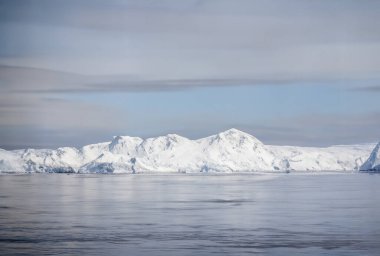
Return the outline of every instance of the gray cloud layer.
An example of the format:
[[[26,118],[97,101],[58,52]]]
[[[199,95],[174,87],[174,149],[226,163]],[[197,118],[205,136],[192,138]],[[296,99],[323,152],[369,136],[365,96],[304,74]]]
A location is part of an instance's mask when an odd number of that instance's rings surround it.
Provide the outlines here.
[[[380,3],[376,1],[352,1],[348,0],[326,1],[287,1],[106,1],[2,1],[3,7],[0,16],[2,37],[0,54],[4,63],[91,74],[121,74],[137,76],[141,79],[156,80],[218,78],[231,79],[344,79],[378,77],[380,69],[380,22],[378,18]]]
[[[66,97],[75,93],[146,92],[185,90],[193,88],[226,86],[305,83],[321,82],[327,84],[341,83],[351,85],[352,80],[359,85],[356,89],[375,93],[379,92],[380,68],[380,2],[371,0],[317,0],[313,1],[297,0],[242,0],[238,1],[212,0],[207,1],[191,0],[180,1],[172,0],[155,1],[143,0],[136,1],[26,0],[0,0],[0,101],[0,144],[10,147],[16,147],[22,144],[17,138],[24,138],[30,145],[49,146],[79,139],[72,133],[83,134],[82,143],[125,130],[128,119],[121,111],[107,104],[83,102]],[[295,130],[297,134],[305,138],[299,144],[316,143],[304,130],[318,135],[317,130],[326,133],[323,127],[343,127],[332,119],[321,115],[315,129],[300,117],[294,121],[301,127],[287,127],[290,120],[279,123],[272,121],[265,125],[274,129],[256,127],[260,132],[259,136],[271,142],[288,142]],[[189,129],[182,129],[187,134],[198,136],[221,129],[227,123],[222,120],[208,130],[199,124],[189,125]],[[376,137],[376,127],[368,123],[365,140]],[[357,125],[350,123],[348,134],[354,135],[358,132]],[[336,137],[342,132],[332,131],[330,140],[339,142],[344,140]],[[367,123],[359,117],[353,117],[354,122]],[[51,134],[48,140],[42,140],[43,134]],[[35,131],[29,137],[25,134],[28,129]],[[243,129],[255,124],[242,124]],[[281,134],[272,130],[278,128],[282,130]],[[377,113],[368,113],[369,118]],[[136,132],[137,126],[130,131]]]

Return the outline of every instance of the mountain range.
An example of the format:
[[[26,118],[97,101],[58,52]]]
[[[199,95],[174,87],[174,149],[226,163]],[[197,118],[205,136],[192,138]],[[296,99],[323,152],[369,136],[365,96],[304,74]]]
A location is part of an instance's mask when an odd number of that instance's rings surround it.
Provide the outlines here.
[[[88,145],[81,148],[69,147],[64,147],[56,149],[28,149],[7,151],[0,148],[0,173],[29,173],[44,172],[67,173],[128,173],[151,172],[175,172],[188,173],[211,172],[259,172],[266,171],[270,172],[309,171],[359,171],[380,170],[380,144],[341,145],[321,148],[313,147],[282,146],[266,145],[250,134],[234,129],[229,130],[204,138],[193,140],[174,134],[144,139],[138,137],[120,136],[115,136],[112,141]]]

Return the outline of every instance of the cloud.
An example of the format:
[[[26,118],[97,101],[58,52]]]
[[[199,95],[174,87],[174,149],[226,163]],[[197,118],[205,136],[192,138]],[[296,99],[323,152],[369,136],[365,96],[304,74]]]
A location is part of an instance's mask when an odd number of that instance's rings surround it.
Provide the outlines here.
[[[81,139],[77,138],[78,141],[82,141],[90,142],[88,139],[91,134],[113,134],[112,131],[119,131],[127,121],[127,116],[114,107],[100,102],[88,102],[68,96],[63,92],[71,88],[75,92],[85,91],[86,87],[82,84],[89,79],[87,76],[70,73],[34,68],[0,66],[0,140],[3,145],[8,148],[12,148],[27,144],[39,146],[57,146],[57,142],[63,142],[63,145],[72,143],[73,140],[69,138],[74,133],[81,134],[85,137]],[[69,139],[65,143],[63,138]],[[88,88],[87,92],[92,92]],[[49,143],[47,137],[51,140]]]
[[[363,86],[352,88],[352,90],[360,91],[364,91],[376,93],[380,92],[380,85],[373,85],[371,86]]]
[[[3,94],[7,93],[11,95],[20,94],[43,93],[44,94],[90,93],[95,92],[99,93],[120,92],[141,92],[175,91],[203,87],[219,87],[276,85],[305,84],[313,83],[317,82],[321,84],[331,85],[337,82],[341,83],[341,80],[332,78],[323,80],[322,78],[309,79],[300,77],[288,78],[275,77],[258,79],[252,78],[229,78],[222,75],[218,78],[214,78],[166,79],[144,79],[134,76],[122,75],[87,75],[39,68],[23,67],[0,65],[0,90]],[[362,84],[355,87],[359,90],[376,90],[377,86],[364,87]],[[8,97],[4,97],[3,106]],[[17,104],[14,100],[9,104]],[[26,104],[23,100],[18,104]]]
[[[93,143],[103,139],[108,139],[115,135],[129,132],[125,128],[130,121],[128,115],[119,109],[105,104],[93,102],[84,102],[80,100],[69,99],[69,100],[53,96],[47,98],[38,94],[22,94],[10,95],[8,94],[6,99],[2,94],[0,99],[3,103],[0,107],[0,148],[12,149],[30,147],[47,148],[63,146],[78,146]]]
[[[53,1],[14,0],[0,2],[0,107],[0,136],[3,144],[26,145],[57,145],[77,132],[77,141],[94,141],[105,135],[130,132],[138,135],[143,126],[134,125],[123,109],[101,100],[88,100],[90,94],[171,92],[203,88],[214,89],[244,85],[274,85],[281,86],[295,84],[341,85],[349,89],[356,88],[371,93],[379,90],[374,84],[380,80],[380,21],[378,17],[380,2],[368,0],[305,1],[297,0],[186,1],[120,1],[83,1],[79,0]],[[347,115],[354,123],[344,123],[341,116],[321,116],[315,119],[285,119],[280,122],[264,121],[258,126],[253,121],[241,124],[266,142],[313,144],[326,144],[330,140],[336,142],[373,139],[377,137],[370,111],[359,117]],[[188,111],[193,114],[189,121],[176,124],[175,116],[168,124],[194,137],[216,132],[239,123],[210,115],[203,119],[198,118],[202,113]],[[163,125],[158,128],[153,126],[145,133],[158,134],[169,129]],[[166,114],[155,111],[157,121],[163,119]],[[28,132],[28,126],[36,136],[33,140]],[[45,130],[50,135],[49,140],[43,140]],[[268,118],[277,119],[273,110]],[[320,136],[322,141],[317,141],[314,135]],[[16,138],[25,138],[24,143]],[[137,107],[129,111],[138,111]]]
[[[275,78],[284,79],[350,79],[378,77],[380,64],[380,40],[378,12],[380,4],[375,1],[323,1],[306,1],[288,0],[284,1],[241,1],[237,3],[228,1],[127,1],[87,2],[75,1],[53,2],[49,1],[29,2],[5,5],[0,29],[4,36],[0,42],[0,63],[11,65],[36,67],[88,74],[120,74],[137,76],[146,80],[211,79],[241,79],[266,80]]]
[[[236,126],[256,136],[265,143],[270,144],[290,145],[317,146],[330,146],[333,144],[348,144],[376,142],[380,141],[380,133],[378,128],[380,125],[380,112],[371,112],[373,113],[353,114],[321,114],[303,115],[287,118],[280,118],[267,121],[266,124],[241,124]]]
[[[278,84],[289,84],[297,82],[310,82],[310,81],[298,79],[282,79],[278,78],[264,79],[249,79],[227,78],[211,78],[189,79],[158,79],[154,80],[140,79],[132,76],[122,75],[87,75],[37,68],[23,67],[0,65],[0,90],[4,93],[62,93],[115,92],[144,92],[167,91],[190,89],[196,87],[209,87],[228,86]]]

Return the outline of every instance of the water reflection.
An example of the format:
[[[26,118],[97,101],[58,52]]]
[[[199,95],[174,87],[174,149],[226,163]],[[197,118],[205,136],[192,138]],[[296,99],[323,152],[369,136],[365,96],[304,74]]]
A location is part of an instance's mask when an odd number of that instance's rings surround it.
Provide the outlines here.
[[[105,255],[195,255],[210,255],[221,254],[248,255],[255,253],[266,255],[302,255],[306,254],[317,255],[378,255],[380,251],[380,205],[377,196],[380,191],[380,177],[363,174],[329,175],[210,175],[48,175],[0,176],[0,246],[4,255],[20,252],[30,255],[84,254]]]

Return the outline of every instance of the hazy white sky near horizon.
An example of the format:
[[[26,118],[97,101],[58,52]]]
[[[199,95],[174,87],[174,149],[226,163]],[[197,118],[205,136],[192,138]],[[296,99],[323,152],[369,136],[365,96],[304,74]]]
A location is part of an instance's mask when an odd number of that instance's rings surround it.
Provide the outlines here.
[[[78,146],[110,139],[114,135],[132,135],[146,137],[169,133],[177,133],[192,138],[202,137],[233,127],[250,133],[268,144],[323,145],[374,142],[380,140],[380,17],[380,1],[362,0],[322,0],[308,1],[304,0],[196,1],[116,1],[0,0],[0,114],[0,148]]]

